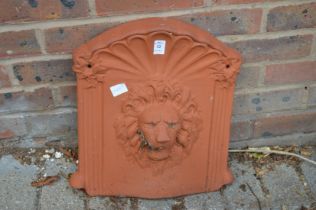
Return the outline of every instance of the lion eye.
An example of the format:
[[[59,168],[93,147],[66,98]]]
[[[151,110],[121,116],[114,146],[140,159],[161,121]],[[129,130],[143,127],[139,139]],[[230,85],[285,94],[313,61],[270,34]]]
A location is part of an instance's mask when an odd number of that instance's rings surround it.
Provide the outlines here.
[[[154,127],[158,124],[154,122],[149,122],[145,124],[150,127]]]
[[[168,127],[169,128],[175,128],[177,124],[176,122],[169,122],[167,123]]]

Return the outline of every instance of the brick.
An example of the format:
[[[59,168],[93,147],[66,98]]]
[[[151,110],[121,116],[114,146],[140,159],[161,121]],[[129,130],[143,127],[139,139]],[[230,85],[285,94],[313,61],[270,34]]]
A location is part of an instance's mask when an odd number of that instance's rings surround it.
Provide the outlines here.
[[[8,71],[5,67],[1,66],[0,67],[0,88],[6,87],[10,87],[11,85],[10,79],[9,78]]]
[[[232,142],[233,141],[244,140],[252,138],[253,132],[253,122],[251,121],[244,121],[240,122],[233,122],[232,124],[230,137]]]
[[[234,98],[234,104],[233,111],[234,115],[242,114],[257,113],[267,112],[292,109],[301,107],[303,102],[303,98],[305,94],[304,88],[300,89],[299,87],[295,89],[277,90],[271,91],[236,95]]]
[[[254,131],[254,137],[262,137],[266,138],[271,137],[278,136],[295,133],[307,133],[316,131],[316,112],[312,112],[308,113],[295,114],[287,115],[275,116],[259,119],[255,122]]]
[[[0,95],[0,113],[5,112],[15,112],[24,111],[39,110],[43,110],[48,109],[53,107],[53,103],[52,94],[51,90],[47,88],[41,88],[34,90],[34,92],[18,91],[20,92],[9,92],[1,94]]]
[[[57,88],[57,92],[59,97],[58,97],[57,101],[55,101],[56,106],[71,106],[76,107],[77,103],[76,94],[76,86],[62,86]]]
[[[237,78],[236,84],[236,88],[238,89],[247,88],[251,88],[259,86],[257,85],[259,80],[260,74],[260,68],[258,67],[244,67],[242,66],[239,74]]]
[[[283,1],[281,0],[213,0],[214,2],[214,4],[241,4],[256,3],[272,2],[279,1]]]
[[[168,0],[170,1],[162,0],[109,0],[105,1],[101,0],[96,0],[96,7],[98,15],[108,15],[125,14],[139,12],[145,12],[162,11],[180,9],[190,9],[194,7],[199,7],[203,6],[203,0]]]
[[[49,83],[67,81],[75,81],[75,75],[72,69],[72,60],[52,60],[50,61],[40,61],[36,62],[22,63],[14,64],[13,67],[14,74],[17,80],[19,80],[22,85],[40,84],[45,83]]]
[[[89,8],[88,10],[88,5],[86,0],[64,0],[58,1],[36,0],[14,0],[10,1],[0,1],[0,22],[4,23],[5,22],[22,22],[40,20],[58,19],[65,18],[85,17],[88,16]]]
[[[316,81],[316,63],[315,61],[313,62],[304,62],[285,64],[281,64],[271,65],[267,66],[265,73],[265,84],[278,84],[297,83],[311,81]]]
[[[316,87],[311,87],[310,89],[309,87],[309,91],[308,104],[310,106],[315,106],[316,104]]]
[[[114,24],[94,24],[90,25],[87,25],[70,27],[62,28],[55,28],[49,29],[45,31],[46,49],[49,52],[65,52],[69,53],[70,52],[74,49],[85,43],[87,41],[98,35],[113,25]]]
[[[62,135],[67,135],[75,133],[76,131],[77,124],[76,123],[76,113],[67,113],[59,112],[59,113],[30,116],[26,117],[27,126],[29,127],[29,135],[35,137],[53,135],[51,136]]]
[[[35,36],[35,32],[32,30],[25,30],[27,31],[9,32],[0,33],[0,58],[4,57],[17,56],[27,55],[34,54],[40,54],[40,47]]]
[[[0,118],[0,139],[11,138],[16,137],[23,136],[27,134],[27,130],[24,117],[11,117],[5,116]]]
[[[198,26],[206,30],[215,35],[224,35],[247,34],[251,34],[259,32],[260,28],[261,19],[262,13],[262,9],[244,9],[242,10],[236,10],[216,11],[208,13],[202,13],[191,15],[187,15],[178,17],[178,18],[187,22]]]
[[[267,26],[267,31],[271,31],[292,30],[304,28],[312,28],[316,27],[316,3],[308,3],[310,4],[306,4],[287,6],[283,6],[275,8],[274,8],[268,13]]]
[[[234,43],[227,43],[232,47],[238,50],[242,54],[243,60],[246,63],[262,61],[270,61],[279,60],[294,59],[304,57],[309,55],[311,51],[311,48],[313,36],[311,35],[299,35],[295,36],[284,37],[271,39],[259,39],[243,41],[239,41]]]

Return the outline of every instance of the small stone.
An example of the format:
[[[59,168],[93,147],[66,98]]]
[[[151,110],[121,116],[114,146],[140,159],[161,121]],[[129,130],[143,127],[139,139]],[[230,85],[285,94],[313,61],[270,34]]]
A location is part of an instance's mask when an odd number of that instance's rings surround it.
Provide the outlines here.
[[[12,50],[8,50],[5,52],[9,55],[13,54],[13,51]]]
[[[29,154],[32,154],[36,152],[36,150],[32,148],[30,148]]]
[[[46,154],[44,154],[43,157],[45,159],[49,159],[50,157],[50,155]]]
[[[33,165],[36,161],[36,157],[31,157],[31,163],[33,163]]]
[[[46,149],[45,152],[51,154],[52,154],[56,151],[55,150],[54,148],[50,149]]]
[[[55,152],[55,158],[58,159],[62,157],[63,155],[63,153],[59,152]]]

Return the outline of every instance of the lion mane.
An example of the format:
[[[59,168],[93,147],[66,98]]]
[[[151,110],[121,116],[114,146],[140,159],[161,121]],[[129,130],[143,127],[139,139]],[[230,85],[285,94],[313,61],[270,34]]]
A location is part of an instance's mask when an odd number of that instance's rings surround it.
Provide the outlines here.
[[[119,142],[124,148],[126,155],[136,160],[142,166],[152,164],[153,161],[146,160],[140,139],[138,118],[143,111],[151,104],[160,104],[171,103],[180,116],[180,128],[177,134],[176,143],[170,158],[167,159],[170,161],[174,160],[179,160],[188,155],[194,142],[197,141],[201,127],[201,122],[197,105],[188,89],[181,87],[179,83],[163,80],[156,80],[133,86],[125,96],[121,109],[121,113],[117,118],[114,125]]]

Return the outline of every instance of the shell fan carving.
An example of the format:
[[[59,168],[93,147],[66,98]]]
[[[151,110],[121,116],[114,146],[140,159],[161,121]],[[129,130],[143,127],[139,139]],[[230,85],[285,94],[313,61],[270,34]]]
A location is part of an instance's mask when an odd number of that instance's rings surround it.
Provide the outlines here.
[[[181,81],[194,80],[207,77],[211,77],[218,81],[222,81],[221,83],[223,87],[228,87],[233,83],[238,72],[241,61],[236,58],[231,58],[224,54],[220,49],[216,49],[208,44],[195,41],[193,38],[187,35],[179,35],[166,31],[158,31],[145,34],[140,34],[132,35],[119,41],[115,41],[105,47],[97,49],[88,55],[76,55],[75,62],[73,67],[79,79],[83,79],[88,81],[88,87],[95,87],[98,83],[102,82],[105,75],[112,71],[119,71],[121,76],[131,79],[137,79],[142,78],[145,80],[160,79],[179,80]],[[165,54],[161,55],[157,55],[153,54],[154,40],[166,40],[166,45]]]

